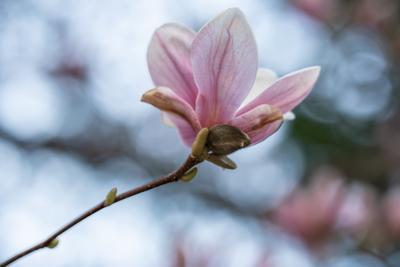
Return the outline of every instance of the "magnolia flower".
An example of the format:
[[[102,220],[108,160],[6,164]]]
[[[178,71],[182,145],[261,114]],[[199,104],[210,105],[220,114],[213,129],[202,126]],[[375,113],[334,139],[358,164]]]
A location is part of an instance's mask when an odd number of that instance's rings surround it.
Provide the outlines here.
[[[338,212],[336,225],[337,229],[352,234],[355,238],[364,237],[367,232],[371,231],[379,216],[379,211],[376,191],[364,184],[354,184],[349,188],[348,188]]]
[[[298,237],[310,246],[318,245],[327,239],[334,228],[338,213],[342,203],[342,200],[345,195],[345,190],[343,182],[337,178],[327,176],[325,177],[318,177],[306,188],[297,188],[278,206],[274,214],[274,220],[282,229],[291,234]]]
[[[266,69],[258,69],[258,58],[256,44],[251,30],[243,14],[239,9],[233,8],[227,10],[209,22],[197,33],[183,26],[171,23],[163,25],[155,31],[150,43],[147,56],[150,74],[157,87],[144,94],[141,100],[153,105],[162,111],[164,120],[178,129],[181,138],[186,145],[191,145],[200,129],[212,127],[218,125],[229,125],[240,130],[247,135],[251,144],[255,144],[265,139],[276,131],[284,120],[294,116],[289,112],[301,102],[309,93],[317,79],[320,71],[320,67],[310,67],[289,74],[278,79],[275,73]]]

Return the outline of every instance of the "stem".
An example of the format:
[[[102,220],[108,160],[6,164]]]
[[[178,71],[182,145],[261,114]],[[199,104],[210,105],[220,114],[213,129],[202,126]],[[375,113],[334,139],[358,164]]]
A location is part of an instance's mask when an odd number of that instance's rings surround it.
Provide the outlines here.
[[[170,183],[179,181],[185,173],[200,162],[200,160],[193,157],[189,156],[183,164],[176,170],[168,175],[159,178],[148,183],[133,189],[127,191],[116,196],[115,200],[112,204],[123,200],[131,197],[138,194],[151,190],[162,185]],[[0,263],[0,267],[5,267],[19,259],[28,255],[40,249],[45,248],[49,245],[51,241],[57,238],[62,234],[74,226],[78,224],[87,218],[101,210],[107,207],[103,201],[102,201],[65,225],[51,235],[43,241],[23,251],[8,259],[2,263]]]

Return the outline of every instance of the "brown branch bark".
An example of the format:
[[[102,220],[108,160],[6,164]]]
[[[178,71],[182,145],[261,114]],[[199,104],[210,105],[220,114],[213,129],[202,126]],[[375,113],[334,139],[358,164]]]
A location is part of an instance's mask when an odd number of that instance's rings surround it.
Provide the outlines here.
[[[170,183],[179,181],[185,173],[201,161],[191,156],[189,156],[183,164],[176,170],[168,175],[159,178],[141,186],[117,195],[113,204],[136,195],[153,189],[162,185]],[[62,227],[47,238],[43,241],[13,256],[1,263],[0,262],[0,267],[4,267],[40,249],[48,247],[48,246],[52,240],[56,239],[65,232],[81,222],[92,215],[105,208],[110,206],[105,205],[104,200],[99,203],[76,218]]]

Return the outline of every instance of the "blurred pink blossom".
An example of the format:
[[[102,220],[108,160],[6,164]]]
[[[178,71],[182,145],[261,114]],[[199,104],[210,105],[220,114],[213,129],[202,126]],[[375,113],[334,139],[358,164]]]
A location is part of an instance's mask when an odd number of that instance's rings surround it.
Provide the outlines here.
[[[359,3],[357,7],[354,11],[353,21],[356,23],[367,26],[373,28],[378,28],[382,26],[385,27],[385,25],[389,20],[393,20],[397,13],[398,5],[399,5],[398,1],[388,0],[383,0],[379,1],[373,0],[364,0]]]
[[[313,180],[308,187],[303,189],[299,188],[295,189],[283,203],[278,207],[275,215],[275,219],[279,226],[289,233],[298,237],[304,241],[309,245],[313,246],[325,240],[329,235],[334,227],[339,209],[341,205],[345,192],[344,184],[340,179],[329,177],[320,176]]]
[[[347,191],[342,204],[339,210],[337,221],[337,226],[338,230],[353,234],[358,238],[365,234],[375,226],[373,225],[377,222],[379,215],[379,208],[377,194],[373,189],[365,185],[358,184],[349,188]]]
[[[303,11],[310,16],[318,20],[320,20],[326,22],[332,22],[335,18],[337,15],[339,4],[337,0],[292,0],[292,2],[295,6]]]
[[[222,124],[227,124],[239,128],[249,136],[253,145],[260,142],[275,132],[286,117],[285,113],[289,112],[305,99],[311,90],[319,75],[320,67],[310,67],[289,74],[278,79],[275,73],[266,69],[258,69],[258,60],[257,49],[253,34],[242,12],[236,8],[227,10],[209,22],[196,33],[190,29],[180,25],[171,23],[163,25],[155,31],[149,46],[147,59],[151,76],[157,87],[144,94],[142,100],[153,105],[163,111],[164,119],[177,128],[183,141],[187,146],[191,145],[198,131],[202,128]]]
[[[342,24],[344,19],[349,19],[348,22],[369,27],[371,28],[380,29],[381,27],[386,28],[388,23],[392,24],[396,24],[398,23],[396,19],[397,11],[399,7],[399,1],[395,0],[352,0],[348,1],[336,0],[292,0],[291,2],[298,8],[310,16],[322,22],[330,24],[333,23],[338,23]]]
[[[392,238],[396,239],[400,239],[400,187],[397,187],[388,192],[388,193],[383,200],[383,212],[386,225],[388,232]]]

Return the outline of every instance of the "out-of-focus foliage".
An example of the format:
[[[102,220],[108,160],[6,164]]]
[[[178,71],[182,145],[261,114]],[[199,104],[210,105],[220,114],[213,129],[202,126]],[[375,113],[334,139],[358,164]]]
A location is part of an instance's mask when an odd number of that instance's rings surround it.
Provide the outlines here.
[[[325,79],[321,81],[319,95],[315,94],[308,107],[304,110],[304,114],[293,128],[293,136],[301,142],[307,155],[310,169],[322,163],[334,164],[350,179],[365,180],[384,190],[399,179],[399,138],[395,128],[399,123],[399,103],[400,25],[400,2],[389,0],[381,1],[359,0],[350,1],[328,0],[292,0],[294,5],[320,23],[330,36],[329,44],[321,50],[318,56],[319,60],[325,63]],[[331,100],[327,106],[327,99]]]
[[[0,177],[0,260],[40,239],[101,199],[114,186],[123,191],[174,169],[188,152],[180,142],[174,130],[162,125],[156,111],[139,102],[140,96],[152,86],[146,67],[146,49],[154,29],[164,23],[173,21],[196,28],[228,7],[237,6],[246,14],[259,46],[260,66],[275,69],[281,75],[302,67],[318,64],[322,66],[321,78],[308,100],[295,111],[298,119],[284,125],[280,131],[262,144],[237,152],[233,156],[239,167],[236,171],[223,171],[207,163],[203,164],[194,182],[170,185],[112,207],[62,236],[58,248],[50,252],[41,252],[20,261],[14,266],[171,266],[178,267],[253,266],[259,267],[348,266],[398,266],[400,262],[398,249],[399,239],[400,126],[400,3],[395,0],[342,0],[238,1],[120,0],[112,1],[0,0]]]

